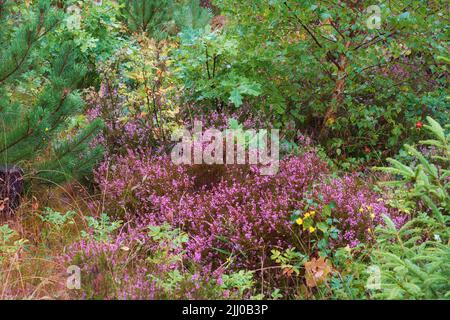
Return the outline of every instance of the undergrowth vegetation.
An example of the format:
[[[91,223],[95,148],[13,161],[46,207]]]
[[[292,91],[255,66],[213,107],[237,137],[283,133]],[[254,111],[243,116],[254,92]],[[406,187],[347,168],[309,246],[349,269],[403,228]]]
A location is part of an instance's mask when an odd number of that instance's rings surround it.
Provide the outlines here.
[[[187,0],[22,1],[0,0],[0,227],[0,299],[450,299],[449,176],[448,72],[449,54],[448,2],[415,0],[380,3],[374,7],[371,1],[273,1]],[[200,162],[187,161],[173,161],[180,131],[196,159],[198,151],[203,155]],[[195,135],[185,139],[200,121],[206,130],[227,134],[225,140],[213,139],[202,144]],[[276,172],[267,175],[263,167],[277,155]],[[234,163],[235,141],[248,155]],[[274,138],[252,134],[279,131],[279,148]],[[228,163],[228,142],[233,142],[233,163]],[[253,147],[270,144],[270,154]],[[208,151],[215,163],[206,162]]]

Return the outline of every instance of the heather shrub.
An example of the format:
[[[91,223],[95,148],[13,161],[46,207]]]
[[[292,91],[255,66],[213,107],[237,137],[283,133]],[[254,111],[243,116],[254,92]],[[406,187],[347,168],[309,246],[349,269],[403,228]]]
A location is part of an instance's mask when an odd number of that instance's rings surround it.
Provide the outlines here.
[[[260,265],[264,250],[269,251],[271,246],[290,246],[293,238],[289,216],[289,212],[294,209],[298,195],[304,194],[307,189],[325,168],[314,154],[310,153],[298,158],[292,158],[280,164],[280,173],[274,177],[260,176],[257,168],[253,168],[245,175],[224,180],[210,189],[195,193],[182,199],[180,205],[176,208],[178,223],[183,224],[188,231],[195,235],[196,241],[187,245],[194,256],[194,261],[214,261],[218,263],[230,258],[236,268],[255,266]]]
[[[66,265],[77,265],[81,270],[81,276],[82,296],[78,297],[87,299],[98,298],[110,299],[117,298],[124,298],[135,299],[139,298],[152,297],[152,287],[146,278],[147,270],[145,267],[146,252],[147,248],[143,248],[143,244],[148,240],[144,231],[137,227],[133,229],[121,230],[110,236],[108,240],[104,241],[98,241],[94,237],[84,238],[74,243],[67,248],[65,256],[61,257],[62,262]],[[137,260],[141,260],[140,264],[136,264]]]
[[[172,221],[167,211],[155,210],[158,206],[163,206],[171,202],[176,201],[193,186],[192,178],[187,175],[185,167],[172,165],[170,159],[166,157],[153,156],[137,151],[128,150],[127,154],[123,156],[118,156],[108,159],[99,166],[95,173],[95,178],[103,194],[101,203],[96,204],[100,206],[106,206],[106,211],[117,216],[144,216],[151,213],[150,221]]]
[[[384,199],[370,189],[370,184],[367,183],[367,177],[360,178],[355,174],[348,174],[339,178],[334,178],[328,177],[319,184],[315,186],[311,194],[320,203],[319,210],[323,209],[324,205],[334,203],[333,218],[337,219],[337,226],[339,230],[339,236],[333,241],[335,245],[344,246],[348,244],[352,247],[354,247],[361,243],[370,243],[373,239],[373,229],[383,221],[382,216],[384,214],[391,216],[397,226],[401,226],[407,219],[407,215],[401,214],[389,208]]]
[[[77,298],[91,299],[95,298],[110,299],[172,299],[239,298],[250,297],[253,289],[253,273],[243,271],[235,273],[222,269],[207,273],[201,272],[201,266],[184,261],[185,246],[189,239],[187,234],[166,224],[152,225],[139,224],[132,227],[124,227],[113,235],[106,241],[99,241],[94,238],[86,238],[76,242],[67,248],[67,254],[60,259],[64,265],[75,265],[81,268],[82,295]]]
[[[190,166],[174,166],[168,158],[135,153],[130,151],[127,156],[120,156],[102,164],[95,176],[104,196],[105,209],[112,214],[125,215],[131,221],[143,221],[156,225],[167,222],[180,228],[189,235],[190,239],[186,244],[186,257],[197,263],[202,263],[205,271],[213,270],[226,262],[232,269],[255,268],[263,263],[270,265],[270,251],[275,248],[287,249],[295,246],[308,255],[315,254],[318,244],[327,231],[322,227],[330,218],[334,233],[326,245],[330,248],[347,245],[355,246],[364,241],[371,241],[374,227],[381,222],[381,214],[391,215],[400,226],[406,218],[389,209],[379,195],[372,191],[362,179],[355,175],[336,177],[329,175],[327,165],[312,151],[286,158],[280,162],[279,174],[272,176],[261,176],[257,166],[241,167],[223,166],[220,181],[200,187],[195,184],[197,171]],[[294,213],[309,216],[310,224],[305,228],[292,219]]]

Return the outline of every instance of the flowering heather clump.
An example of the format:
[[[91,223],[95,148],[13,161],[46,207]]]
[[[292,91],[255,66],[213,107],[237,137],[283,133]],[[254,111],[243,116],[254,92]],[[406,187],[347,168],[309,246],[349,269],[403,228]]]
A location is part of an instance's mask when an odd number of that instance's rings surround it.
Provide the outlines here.
[[[152,224],[160,224],[166,222],[181,229],[189,234],[190,239],[186,245],[187,256],[197,263],[202,263],[206,269],[214,269],[227,261],[232,263],[232,267],[237,269],[260,265],[272,248],[287,248],[299,245],[298,238],[311,239],[314,235],[303,232],[291,224],[290,217],[293,211],[302,207],[308,198],[321,196],[323,205],[333,202],[337,205],[332,214],[338,221],[339,237],[333,245],[349,245],[354,246],[362,240],[370,240],[375,225],[381,222],[381,214],[391,214],[387,207],[382,201],[378,201],[379,195],[373,192],[356,176],[352,175],[330,179],[327,166],[313,151],[299,156],[292,156],[281,161],[279,173],[274,176],[260,176],[257,167],[237,168],[223,165],[220,181],[200,188],[196,187],[196,171],[191,167],[175,166],[167,158],[145,155],[129,152],[128,156],[122,156],[103,164],[97,172],[97,180],[106,198],[107,210],[112,214],[125,212],[130,220],[145,221]],[[315,219],[322,219],[318,213]]]
[[[164,299],[177,297],[186,299],[223,298],[240,298],[245,294],[251,293],[241,291],[232,285],[224,285],[222,278],[233,277],[234,273],[226,274],[220,269],[210,273],[199,272],[200,267],[183,261],[184,245],[188,240],[186,234],[165,224],[158,226],[149,226],[142,223],[132,227],[128,225],[107,241],[98,241],[93,238],[83,239],[74,243],[65,249],[68,253],[60,258],[63,265],[75,265],[80,267],[82,280],[82,294],[80,298],[87,299],[97,298],[110,299]]]
[[[179,204],[174,207],[164,207],[160,209],[173,212],[176,225],[182,225],[195,240],[188,244],[188,250],[193,256],[194,261],[219,261],[227,259],[230,254],[236,261],[235,267],[241,268],[248,264],[259,265],[263,251],[269,252],[270,248],[276,246],[289,247],[292,243],[293,236],[290,223],[288,218],[290,213],[295,207],[298,195],[302,195],[325,168],[323,164],[314,154],[310,153],[303,156],[290,158],[281,164],[280,173],[274,177],[258,175],[257,168],[251,168],[247,174],[238,178],[226,179],[209,190],[193,193],[182,198]]]
[[[384,214],[391,216],[398,226],[402,225],[406,220],[407,216],[403,216],[392,210],[390,210],[379,195],[371,191],[366,181],[359,179],[357,175],[346,175],[341,178],[336,178],[326,179],[314,188],[314,194],[323,196],[322,201],[324,204],[331,203],[335,203],[334,217],[338,219],[339,223],[338,228],[340,232],[338,240],[336,244],[355,246],[362,242],[372,241],[374,228],[383,221],[382,216]]]
[[[127,155],[114,157],[114,162],[110,159],[103,162],[95,173],[97,182],[104,195],[108,212],[117,215],[138,215],[142,216],[146,214],[152,213],[152,217],[151,221],[170,221],[172,217],[166,216],[160,217],[166,213],[154,208],[162,207],[172,201],[177,201],[182,195],[193,187],[193,179],[187,175],[185,167],[172,165],[169,158],[149,156],[135,151],[128,150]]]
[[[108,298],[136,299],[143,298],[152,298],[154,293],[154,287],[146,278],[147,270],[144,263],[135,265],[132,256],[139,257],[143,262],[146,258],[146,251],[149,249],[141,246],[148,241],[148,237],[145,231],[145,227],[139,227],[122,229],[118,234],[108,241],[97,241],[93,238],[83,239],[73,244],[66,249],[67,254],[60,258],[65,265],[78,265],[81,269],[83,280],[83,298],[93,298],[97,297]],[[112,290],[117,287],[117,291]]]

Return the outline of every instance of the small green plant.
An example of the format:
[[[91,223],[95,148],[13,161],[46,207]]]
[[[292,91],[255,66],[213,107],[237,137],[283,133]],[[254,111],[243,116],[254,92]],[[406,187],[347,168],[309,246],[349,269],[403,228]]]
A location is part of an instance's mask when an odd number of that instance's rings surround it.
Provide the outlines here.
[[[66,229],[65,228],[66,226],[75,224],[74,218],[77,212],[72,211],[68,211],[64,214],[47,207],[42,214],[43,215],[38,215],[41,220],[45,225],[41,230],[41,235],[44,242],[51,239],[55,239],[60,242],[64,240],[65,237],[60,237]]]
[[[74,223],[73,219],[77,212],[73,211],[68,211],[64,214],[61,213],[53,210],[54,209],[49,208],[45,208],[45,210],[41,216],[40,217],[42,221],[48,223],[58,230],[60,230],[64,225],[69,224],[74,224]]]
[[[164,225],[158,226],[149,226],[149,236],[151,236],[153,240],[159,242],[161,245],[162,243],[167,244],[173,249],[181,247],[184,242],[185,244],[188,240],[188,235],[180,230],[178,229],[174,229],[167,223],[162,224]]]
[[[193,285],[193,277],[197,266],[190,264],[184,264],[185,252],[183,248],[189,239],[188,235],[184,232],[166,223],[158,226],[148,226],[149,231],[148,235],[156,242],[156,246],[147,259],[148,265],[157,266],[159,271],[147,275],[160,287],[162,296],[172,297],[177,295],[177,293]],[[254,286],[253,277],[253,272],[241,270],[241,271],[225,274],[221,276],[221,281],[206,283],[204,289],[212,295],[223,298],[225,291],[229,298],[241,298],[251,290]]]
[[[162,225],[158,226],[149,226],[148,228],[149,230],[148,235],[158,244],[157,248],[153,254],[146,259],[150,262],[157,264],[161,263],[170,264],[182,261],[184,251],[182,249],[184,244],[188,242],[188,235],[180,230],[172,228],[167,222]]]
[[[245,270],[241,270],[234,273],[222,275],[222,281],[221,288],[224,290],[236,291],[240,295],[238,296],[243,296],[246,291],[252,289],[254,285],[253,276],[253,272]]]
[[[92,217],[86,217],[86,221],[87,221],[90,232],[82,231],[81,233],[82,237],[87,238],[92,238],[97,241],[102,242],[106,242],[110,240],[110,235],[122,225],[122,220],[115,221],[111,221],[110,217],[106,213],[102,213],[99,219]]]
[[[307,198],[305,206],[302,208],[294,211],[290,218],[293,224],[299,226],[303,232],[307,232],[312,235],[320,232],[321,236],[310,240],[310,243],[316,245],[320,252],[320,256],[327,256],[331,253],[330,246],[330,240],[336,240],[339,234],[339,230],[335,226],[338,220],[332,217],[332,211],[336,208],[336,204],[332,202],[328,204],[322,205],[311,198]],[[320,202],[323,202],[323,196],[319,195]],[[304,248],[306,244],[302,244],[302,248]],[[308,250],[309,253],[312,250]]]
[[[298,276],[300,273],[300,269],[304,267],[304,263],[308,261],[308,256],[298,252],[295,249],[291,248],[283,252],[275,249],[271,250],[272,256],[271,254],[271,259],[276,263],[286,272],[290,273],[295,272]]]
[[[408,165],[404,164],[396,159],[388,158],[387,160],[391,165],[391,167],[376,167],[375,169],[392,174],[399,179],[395,181],[384,182],[383,184],[389,186],[398,188],[407,191],[403,193],[406,202],[413,203],[415,202],[426,211],[431,212],[441,223],[445,223],[448,219],[450,208],[450,204],[448,192],[449,188],[448,179],[450,175],[450,170],[448,170],[450,150],[450,145],[449,143],[450,135],[445,132],[441,125],[430,117],[426,117],[429,124],[423,127],[434,137],[431,139],[420,141],[420,144],[424,146],[430,146],[434,149],[431,156],[426,156],[414,147],[407,144],[403,146],[409,154],[413,156],[415,160]]]
[[[164,292],[171,293],[175,291],[181,284],[186,278],[186,275],[184,275],[177,269],[173,270],[171,270],[166,273],[163,279],[159,277],[155,277],[152,275],[150,275],[158,284]]]
[[[167,267],[179,265],[182,261],[184,252],[183,245],[188,242],[188,235],[180,230],[173,227],[167,223],[163,223],[165,224],[153,226],[153,225],[148,226],[148,234],[156,244],[156,248],[152,250],[151,254],[146,260],[152,265],[159,266],[160,270],[161,270]],[[187,272],[182,272],[177,268],[166,272],[150,274],[148,276],[155,281],[163,292],[170,296],[174,294],[185,282],[188,282],[191,275]]]
[[[351,248],[348,246],[339,248],[334,251],[331,259],[334,270],[329,283],[329,288],[332,294],[333,299],[363,299],[367,298],[366,286],[367,282],[368,270],[367,262],[364,261],[365,257],[365,252],[364,247],[360,245],[359,247]]]
[[[11,229],[8,224],[0,226],[0,265],[5,261],[7,256],[13,254],[17,253],[21,249],[22,249],[27,242],[27,240],[23,239],[18,239],[18,235],[17,232]]]
[[[282,299],[283,297],[284,296],[280,293],[280,289],[276,288],[275,288],[271,294],[271,298],[274,300]]]

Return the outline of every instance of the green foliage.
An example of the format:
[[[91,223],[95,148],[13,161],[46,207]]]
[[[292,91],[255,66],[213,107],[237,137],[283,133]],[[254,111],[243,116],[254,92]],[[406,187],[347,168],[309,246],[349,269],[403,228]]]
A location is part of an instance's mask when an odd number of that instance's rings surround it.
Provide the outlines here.
[[[174,5],[172,0],[123,0],[123,7],[124,13],[129,29],[133,32],[145,32],[154,38],[161,39],[167,37],[168,33],[169,22],[172,20],[172,16]]]
[[[358,158],[368,161],[378,161],[386,153],[394,154],[401,142],[416,137],[415,122],[431,114],[441,121],[448,121],[446,110],[447,99],[445,70],[435,58],[447,55],[445,34],[448,29],[439,8],[444,5],[441,0],[429,6],[420,1],[398,1],[394,4],[380,3],[381,29],[368,28],[371,15],[366,9],[374,3],[370,1],[346,2],[339,5],[331,5],[314,1],[241,1],[219,0],[214,2],[226,18],[224,26],[213,31],[185,32],[180,33],[180,49],[177,56],[177,69],[179,77],[193,101],[199,101],[211,108],[221,110],[250,103],[252,111],[271,120],[275,127],[303,130],[313,134],[326,146],[329,153],[344,162],[360,165]]]
[[[450,248],[448,244],[449,229],[434,219],[423,214],[408,222],[398,230],[388,217],[384,217],[386,225],[377,229],[378,236],[376,249],[373,253],[372,262],[381,269],[381,291],[375,293],[375,298],[388,299],[439,299],[450,298],[450,284],[448,280],[450,276]]]
[[[128,28],[133,32],[145,32],[150,37],[157,40],[164,39],[180,30],[191,29],[197,29],[204,28],[212,18],[212,14],[210,10],[200,6],[200,0],[183,0],[179,1],[165,0],[122,0],[123,14],[127,22]]]
[[[382,276],[381,291],[375,293],[375,297],[385,299],[441,299],[450,297],[450,287],[448,283],[449,273],[450,249],[448,244],[449,230],[447,226],[449,215],[448,180],[449,148],[449,135],[433,118],[427,117],[428,125],[423,126],[432,138],[418,142],[423,146],[420,153],[415,146],[405,145],[406,152],[414,158],[409,166],[395,159],[388,159],[392,166],[387,168],[375,168],[396,176],[399,180],[383,183],[396,189],[395,195],[400,198],[393,202],[408,212],[418,212],[418,216],[397,229],[394,224],[388,217],[384,217],[385,226],[378,228],[378,235],[376,249],[372,255],[372,262],[379,266]]]
[[[160,226],[149,226],[149,231],[148,235],[156,242],[158,243],[158,248],[151,256],[147,258],[148,261],[155,264],[162,263],[170,264],[182,261],[183,253],[183,245],[188,242],[188,235],[178,229],[174,229],[167,223]]]
[[[50,208],[45,208],[43,213],[39,217],[44,224],[44,226],[41,231],[41,238],[43,246],[50,244],[52,240],[56,239],[57,243],[63,243],[64,239],[61,235],[68,231],[68,225],[75,225],[75,221],[74,219],[76,212],[72,211],[68,211],[64,214],[56,211]]]
[[[212,108],[219,108],[224,105],[231,105],[235,107],[240,107],[243,103],[244,97],[258,97],[261,93],[261,87],[259,83],[238,71],[240,67],[244,67],[245,61],[240,61],[241,53],[238,51],[239,37],[230,35],[219,31],[211,31],[209,27],[201,29],[185,29],[179,34],[180,42],[180,48],[176,51],[175,56],[174,74],[181,82],[187,92],[191,92],[191,96],[186,97],[186,99],[205,103]]]
[[[122,220],[115,221],[111,221],[111,219],[106,213],[102,213],[98,219],[91,217],[85,217],[90,231],[87,232],[83,230],[81,233],[82,237],[87,238],[91,238],[99,242],[107,242],[110,238],[111,234],[116,230],[122,226]]]
[[[280,289],[276,288],[271,294],[271,298],[274,300],[277,300],[283,298],[283,296],[284,295],[280,294]]]
[[[52,35],[57,39],[62,36],[70,37],[75,45],[79,50],[82,56],[91,64],[108,59],[117,50],[122,46],[127,44],[122,30],[120,9],[120,5],[116,1],[108,0],[103,0],[99,6],[96,1],[84,0],[78,0],[70,6],[70,2],[66,4],[68,8],[66,16],[63,22],[59,27],[56,34]],[[56,39],[51,41],[56,44],[59,42]]]
[[[150,265],[157,266],[161,270],[167,270],[164,272],[155,272],[148,275],[155,283],[161,291],[159,295],[172,298],[176,296],[193,285],[194,275],[199,276],[195,272],[197,265],[188,265],[182,268],[173,269],[173,266],[183,264],[185,251],[183,249],[189,239],[187,234],[165,223],[159,226],[148,226],[149,231],[148,235],[155,241],[156,247],[155,249],[146,260]],[[226,292],[229,298],[240,299],[253,290],[255,284],[253,278],[253,272],[241,270],[240,271],[223,274],[220,281],[213,281],[203,284],[203,289],[208,297],[212,297],[223,298]]]
[[[329,282],[329,290],[331,291],[332,299],[366,299],[370,296],[367,291],[367,281],[370,274],[371,267],[364,261],[366,252],[364,248],[352,248],[348,247],[339,248],[332,253],[331,260],[335,271],[333,273]]]
[[[271,258],[274,262],[278,264],[282,269],[287,270],[291,270],[298,275],[300,274],[300,270],[303,268],[304,264],[308,260],[308,256],[298,252],[294,249],[288,249],[284,252],[280,252],[279,250],[274,249],[270,252],[272,253]]]
[[[173,229],[170,225],[166,224],[160,226],[149,226],[149,234],[157,245],[156,249],[147,259],[148,262],[157,265],[171,265],[182,262],[184,251],[176,249],[182,249],[188,238],[186,234],[177,229]],[[173,295],[178,288],[185,282],[190,280],[191,276],[188,272],[184,273],[177,269],[160,274],[153,274],[149,275],[162,290],[166,294],[169,296]]]
[[[85,67],[78,64],[77,54],[70,43],[60,46],[59,51],[50,53],[40,50],[40,45],[48,35],[62,20],[62,13],[50,6],[50,1],[41,0],[37,5],[19,18],[13,17],[13,12],[7,12],[21,27],[8,26],[0,30],[0,38],[4,39],[9,38],[8,44],[0,49],[0,122],[2,137],[0,144],[0,164],[17,164],[27,168],[32,168],[42,181],[60,182],[74,176],[78,176],[90,170],[94,161],[101,155],[101,149],[95,148],[87,152],[88,143],[101,127],[101,120],[94,121],[82,129],[71,132],[66,132],[68,118],[82,111],[83,102],[76,90],[85,72]],[[38,66],[36,61],[43,60],[39,53],[49,54],[45,58],[51,61]],[[39,82],[39,86],[29,85],[27,81]]]
[[[187,0],[178,5],[174,13],[174,19],[177,25],[180,30],[193,29],[201,29],[208,25],[213,16],[210,10],[200,6],[200,0]]]
[[[188,235],[176,229],[174,231],[171,226],[167,223],[160,226],[149,226],[149,236],[155,241],[162,243],[171,243],[171,248],[175,249],[176,248],[180,248],[182,244],[188,242]]]
[[[72,211],[68,211],[64,214],[61,213],[53,210],[54,209],[49,208],[45,208],[45,209],[44,213],[40,217],[42,221],[50,224],[54,227],[59,230],[66,224],[69,223],[73,224],[74,223],[73,219],[76,214],[76,212]]]
[[[23,239],[18,239],[18,234],[7,225],[9,224],[5,224],[0,226],[0,267],[4,261],[5,262],[7,257],[18,252],[21,248],[22,249],[27,242],[27,240]],[[1,275],[1,269],[0,272]]]
[[[390,158],[386,160],[391,164],[391,167],[375,168],[398,177],[398,181],[392,181],[382,184],[406,190],[403,194],[406,201],[411,200],[417,201],[419,210],[422,208],[428,212],[430,212],[442,223],[448,221],[450,209],[448,190],[449,192],[449,184],[448,179],[450,172],[448,169],[450,152],[449,138],[450,136],[437,122],[428,116],[427,120],[429,124],[424,126],[433,139],[424,140],[419,142],[422,146],[431,146],[433,149],[430,156],[426,156],[420,152],[414,147],[407,144],[405,146],[406,151],[415,159],[409,166],[395,159]]]
[[[253,276],[253,272],[242,270],[235,273],[228,274],[222,275],[222,281],[221,288],[224,290],[236,290],[238,294],[237,296],[243,296],[245,292],[252,289],[254,285]]]

